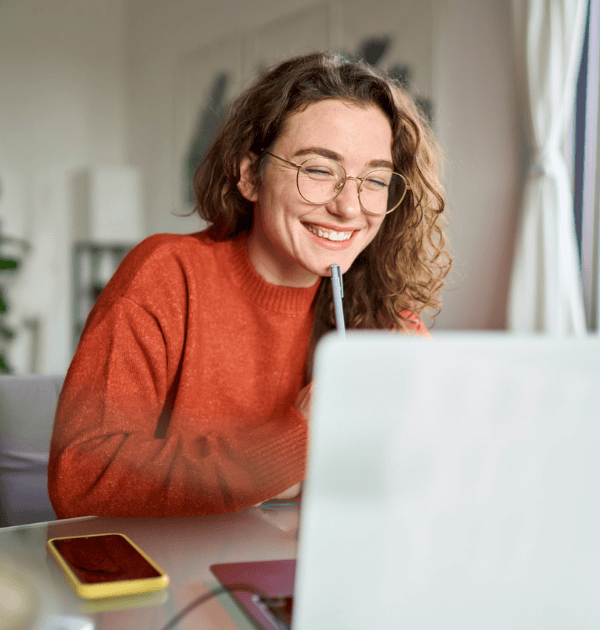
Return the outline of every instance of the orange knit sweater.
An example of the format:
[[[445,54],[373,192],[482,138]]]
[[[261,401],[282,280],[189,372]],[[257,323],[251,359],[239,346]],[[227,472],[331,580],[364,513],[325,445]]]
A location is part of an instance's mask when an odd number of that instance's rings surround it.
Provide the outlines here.
[[[308,427],[292,405],[305,382],[306,358],[312,321],[312,308],[318,285],[304,290],[267,284],[253,269],[247,257],[245,236],[217,243],[199,233],[191,235],[155,235],[145,240],[126,257],[92,310],[65,380],[57,408],[48,469],[50,497],[57,516],[104,515],[121,516],[198,515],[238,510],[274,496],[304,479]]]
[[[318,283],[307,290],[269,285],[254,270],[247,257],[246,236],[215,243],[204,232],[190,235],[155,235],[140,243],[124,260],[91,311],[59,398],[51,445],[48,472],[50,497],[58,518],[86,515],[129,516],[199,515],[239,510],[275,496],[304,479],[308,433],[306,424],[292,404],[305,383],[306,359]]]

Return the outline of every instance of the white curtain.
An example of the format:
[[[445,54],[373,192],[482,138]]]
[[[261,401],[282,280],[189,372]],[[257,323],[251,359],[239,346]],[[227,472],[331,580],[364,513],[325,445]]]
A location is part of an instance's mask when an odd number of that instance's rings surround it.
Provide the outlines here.
[[[509,295],[508,314],[508,328],[515,332],[543,332],[558,335],[583,334],[586,327],[573,214],[572,192],[566,164],[561,146],[566,126],[572,112],[578,71],[581,55],[587,5],[587,0],[511,0],[517,77],[521,92],[525,127],[528,131],[530,166],[526,178]]]

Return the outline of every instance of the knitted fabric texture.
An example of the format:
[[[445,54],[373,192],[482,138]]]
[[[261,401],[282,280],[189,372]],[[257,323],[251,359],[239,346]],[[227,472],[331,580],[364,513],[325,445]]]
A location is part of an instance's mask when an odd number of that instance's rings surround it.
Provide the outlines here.
[[[155,235],[143,241],[128,254],[92,309],[66,377],[57,408],[48,465],[49,495],[58,518],[88,515],[123,516],[166,516],[211,514],[239,510],[273,497],[302,480],[305,475],[308,429],[293,403],[305,383],[306,361],[318,283],[311,288],[293,288],[270,285],[257,274],[248,260],[245,235],[217,243],[202,232],[190,235]],[[418,321],[414,332],[428,334]]]

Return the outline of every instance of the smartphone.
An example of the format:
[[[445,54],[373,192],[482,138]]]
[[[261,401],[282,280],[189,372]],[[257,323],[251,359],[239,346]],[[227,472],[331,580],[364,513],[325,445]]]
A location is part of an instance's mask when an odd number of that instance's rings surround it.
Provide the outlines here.
[[[46,547],[50,555],[54,558],[65,575],[71,586],[78,596],[85,599],[94,599],[152,592],[165,588],[169,582],[168,576],[156,563],[125,535],[117,533],[84,536],[53,538],[47,541]]]

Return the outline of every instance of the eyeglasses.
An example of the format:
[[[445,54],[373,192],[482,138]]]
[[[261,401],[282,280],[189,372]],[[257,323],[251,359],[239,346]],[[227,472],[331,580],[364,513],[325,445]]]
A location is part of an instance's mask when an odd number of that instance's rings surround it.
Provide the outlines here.
[[[404,176],[388,169],[375,169],[360,177],[348,176],[343,166],[334,160],[319,156],[310,158],[300,164],[290,162],[268,151],[263,152],[296,169],[298,191],[304,200],[312,204],[325,204],[334,200],[343,190],[347,180],[352,179],[356,180],[359,201],[363,210],[370,214],[377,215],[389,214],[397,208],[404,198],[409,187]]]

